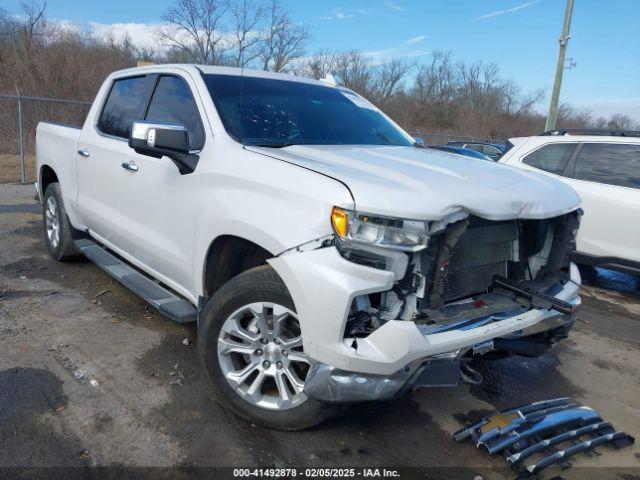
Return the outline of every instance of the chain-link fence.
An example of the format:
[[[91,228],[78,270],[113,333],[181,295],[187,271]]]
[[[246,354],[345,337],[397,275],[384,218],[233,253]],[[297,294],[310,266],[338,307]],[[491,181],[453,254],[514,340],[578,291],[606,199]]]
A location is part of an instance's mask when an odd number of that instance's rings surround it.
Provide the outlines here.
[[[82,126],[92,102],[28,96],[8,95],[0,95],[0,183],[11,182],[31,182],[36,180],[35,155],[35,130],[39,122],[48,121],[77,126]]]

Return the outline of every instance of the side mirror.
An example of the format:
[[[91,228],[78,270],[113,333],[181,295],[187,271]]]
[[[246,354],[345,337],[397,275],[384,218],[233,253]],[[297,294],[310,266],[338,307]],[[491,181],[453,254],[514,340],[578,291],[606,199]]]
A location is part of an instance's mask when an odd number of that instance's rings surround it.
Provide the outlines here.
[[[190,153],[188,132],[185,126],[181,125],[158,123],[142,121],[134,121],[132,126],[128,144],[137,153],[158,158],[165,156],[169,157],[178,167],[181,174],[192,173],[195,169],[198,159],[197,155]]]

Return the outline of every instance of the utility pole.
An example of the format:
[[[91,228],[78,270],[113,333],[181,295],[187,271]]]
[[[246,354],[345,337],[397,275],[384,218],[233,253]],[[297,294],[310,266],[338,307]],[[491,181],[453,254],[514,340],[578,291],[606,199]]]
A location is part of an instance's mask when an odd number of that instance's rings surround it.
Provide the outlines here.
[[[569,33],[573,10],[574,0],[567,0],[562,33],[559,39],[559,51],[555,77],[548,116],[546,122],[545,131],[553,130],[556,126],[557,112],[565,62],[565,57],[567,45],[570,37]]]

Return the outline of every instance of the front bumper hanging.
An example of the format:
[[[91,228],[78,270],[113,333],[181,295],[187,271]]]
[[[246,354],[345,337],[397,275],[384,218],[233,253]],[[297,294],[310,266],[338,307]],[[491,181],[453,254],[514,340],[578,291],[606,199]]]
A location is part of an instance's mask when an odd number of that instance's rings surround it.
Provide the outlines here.
[[[579,290],[580,278],[576,266],[571,266],[571,279],[550,299],[537,294],[535,300],[546,305],[517,313],[492,316],[479,322],[438,331],[427,325],[420,325],[413,321],[389,320],[365,338],[357,338],[357,349],[352,342],[345,342],[344,333],[349,311],[354,298],[372,293],[389,291],[394,285],[394,273],[353,263],[341,257],[335,246],[273,258],[268,261],[284,281],[293,299],[300,321],[305,351],[313,360],[344,371],[364,374],[390,376],[416,361],[423,362],[432,358],[457,352],[497,338],[522,338],[568,325],[573,321],[573,313],[563,313],[558,309],[574,310],[580,305]]]

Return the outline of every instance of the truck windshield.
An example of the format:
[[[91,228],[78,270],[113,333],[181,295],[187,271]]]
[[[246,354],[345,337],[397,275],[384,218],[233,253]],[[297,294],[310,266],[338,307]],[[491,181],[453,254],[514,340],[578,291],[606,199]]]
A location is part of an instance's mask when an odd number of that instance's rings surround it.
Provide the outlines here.
[[[240,142],[247,145],[256,145],[276,148],[302,144],[329,145],[379,145],[412,146],[413,142],[397,127],[392,124],[378,109],[361,97],[349,91],[301,82],[232,75],[205,74],[204,79],[227,132]]]

